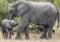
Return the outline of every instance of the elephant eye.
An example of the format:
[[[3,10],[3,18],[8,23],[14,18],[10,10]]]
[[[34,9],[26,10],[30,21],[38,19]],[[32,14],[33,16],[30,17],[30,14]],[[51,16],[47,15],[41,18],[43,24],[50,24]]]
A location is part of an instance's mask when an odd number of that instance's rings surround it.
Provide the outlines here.
[[[10,10],[10,13],[14,13],[16,11],[14,10]]]

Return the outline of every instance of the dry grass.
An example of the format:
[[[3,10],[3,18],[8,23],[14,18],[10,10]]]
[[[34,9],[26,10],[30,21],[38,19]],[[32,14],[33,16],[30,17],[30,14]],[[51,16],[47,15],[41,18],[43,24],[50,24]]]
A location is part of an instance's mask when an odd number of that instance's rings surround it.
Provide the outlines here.
[[[30,33],[29,37],[30,35],[30,39],[29,40],[25,39],[25,35],[23,33],[22,35],[22,39],[17,40],[15,39],[16,35],[13,36],[12,39],[3,39],[1,31],[0,34],[0,42],[60,42],[60,30],[59,32],[55,31],[57,32],[53,33],[53,35],[52,39],[40,39],[39,36],[40,38],[40,34],[34,33]]]

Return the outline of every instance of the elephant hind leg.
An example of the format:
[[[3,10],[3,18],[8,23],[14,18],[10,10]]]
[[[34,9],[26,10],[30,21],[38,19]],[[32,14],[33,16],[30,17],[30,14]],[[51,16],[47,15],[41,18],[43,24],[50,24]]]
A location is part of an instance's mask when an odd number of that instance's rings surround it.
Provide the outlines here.
[[[52,26],[48,28],[48,38],[52,38],[52,32],[54,32],[52,27],[54,26]]]
[[[48,32],[48,38],[52,38],[52,33],[55,33],[55,30],[53,28],[54,24],[53,23],[50,27],[49,25]]]
[[[47,36],[48,25],[43,25],[43,33],[41,37],[39,38],[45,39]]]

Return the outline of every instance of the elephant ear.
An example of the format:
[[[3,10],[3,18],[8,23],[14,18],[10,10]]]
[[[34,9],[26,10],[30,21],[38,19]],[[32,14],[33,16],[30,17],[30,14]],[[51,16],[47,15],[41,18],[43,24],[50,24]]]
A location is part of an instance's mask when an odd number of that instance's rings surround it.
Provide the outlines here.
[[[17,16],[23,16],[27,11],[28,13],[29,7],[29,5],[25,4],[22,5],[22,4],[18,6],[17,9]]]

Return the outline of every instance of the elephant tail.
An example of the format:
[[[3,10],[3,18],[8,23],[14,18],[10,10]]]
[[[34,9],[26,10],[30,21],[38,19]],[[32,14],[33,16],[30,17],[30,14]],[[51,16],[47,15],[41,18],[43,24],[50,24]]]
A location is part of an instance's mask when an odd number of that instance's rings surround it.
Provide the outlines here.
[[[58,23],[57,28],[59,28],[59,12],[57,13]]]
[[[1,22],[0,25],[1,27]]]
[[[57,6],[55,2],[54,3],[55,7],[56,5],[57,13],[58,23],[57,28],[59,28],[59,11],[60,11],[58,6]]]
[[[60,11],[58,6],[56,4],[57,11],[57,15],[58,23],[57,28],[59,28],[59,13]]]

